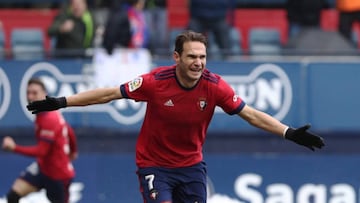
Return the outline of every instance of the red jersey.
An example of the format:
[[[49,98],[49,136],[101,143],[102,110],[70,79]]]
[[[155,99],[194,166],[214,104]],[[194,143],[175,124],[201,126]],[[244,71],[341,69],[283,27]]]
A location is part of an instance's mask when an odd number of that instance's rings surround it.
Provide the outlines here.
[[[14,151],[29,156],[33,156],[37,157],[37,162],[42,173],[53,179],[63,179],[74,178],[75,172],[70,159],[69,154],[77,150],[75,136],[73,131],[69,125],[65,121],[63,117],[59,111],[52,111],[48,112],[44,112],[37,114],[35,122],[35,130],[37,142],[37,145],[32,147],[28,146],[21,146],[17,145]]]
[[[147,109],[143,124],[137,141],[136,152],[136,162],[138,167],[147,167],[156,166],[173,168],[176,167],[185,167],[199,163],[202,159],[202,148],[206,135],[207,129],[214,113],[215,107],[219,106],[227,113],[232,115],[240,112],[245,104],[235,93],[233,89],[219,76],[205,69],[199,81],[195,87],[189,89],[182,87],[176,78],[175,66],[169,66],[167,67],[160,67],[129,82],[124,84],[120,87],[122,95],[126,98],[147,102]]]

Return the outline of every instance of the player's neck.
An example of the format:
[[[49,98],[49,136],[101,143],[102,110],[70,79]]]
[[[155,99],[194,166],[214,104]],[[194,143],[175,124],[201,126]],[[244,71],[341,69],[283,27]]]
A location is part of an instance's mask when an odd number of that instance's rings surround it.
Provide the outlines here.
[[[181,86],[184,88],[189,89],[193,88],[197,84],[199,80],[192,80],[185,78],[187,77],[184,77],[180,76],[182,75],[176,74],[176,78],[178,82],[180,85]]]

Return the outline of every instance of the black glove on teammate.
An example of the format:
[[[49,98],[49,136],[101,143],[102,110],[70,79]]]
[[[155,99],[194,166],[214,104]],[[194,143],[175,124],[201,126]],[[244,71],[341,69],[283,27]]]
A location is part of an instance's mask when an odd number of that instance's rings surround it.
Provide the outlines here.
[[[323,138],[322,138],[319,136],[314,134],[307,131],[310,127],[310,125],[308,124],[306,125],[296,129],[292,128],[289,127],[285,134],[285,138],[294,142],[300,145],[307,147],[313,151],[315,150],[315,147],[320,149],[321,148],[324,146],[325,146]]]
[[[33,113],[31,114],[36,114],[40,112],[47,111],[51,111],[56,110],[61,108],[65,108],[67,106],[67,102],[65,97],[60,97],[56,98],[54,97],[46,96],[46,99],[44,100],[36,101],[32,102],[27,105],[27,109]]]

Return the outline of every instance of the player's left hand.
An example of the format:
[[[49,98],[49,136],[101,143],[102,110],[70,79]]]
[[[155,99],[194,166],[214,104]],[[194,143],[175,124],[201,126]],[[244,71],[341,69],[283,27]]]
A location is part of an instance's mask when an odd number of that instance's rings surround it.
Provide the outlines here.
[[[15,141],[13,140],[14,139],[8,136],[7,136],[5,137],[4,137],[2,145],[2,148],[7,151],[13,151],[16,145]]]
[[[288,129],[285,134],[285,138],[294,142],[300,145],[302,145],[308,148],[313,151],[317,148],[321,149],[324,145],[325,147],[324,141],[325,140],[321,137],[308,131],[307,131],[311,126],[308,124],[296,129],[292,128],[288,128]]]

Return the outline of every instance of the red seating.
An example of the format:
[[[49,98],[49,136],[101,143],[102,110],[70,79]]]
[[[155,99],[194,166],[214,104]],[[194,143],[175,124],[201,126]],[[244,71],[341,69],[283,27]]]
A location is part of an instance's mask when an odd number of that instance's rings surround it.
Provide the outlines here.
[[[337,31],[338,29],[338,13],[336,9],[325,9],[321,12],[321,16],[320,25],[325,31]]]
[[[242,48],[246,50],[248,47],[248,33],[251,27],[270,27],[279,29],[281,32],[281,42],[286,44],[287,40],[287,28],[286,11],[281,9],[238,9],[234,12],[234,16],[233,23],[234,21],[234,26],[241,30],[242,36]],[[184,28],[187,26],[189,19],[189,14],[188,7],[186,1],[182,0],[168,0],[168,26],[169,30],[176,28]]]
[[[240,29],[242,33],[243,41],[242,47],[247,50],[249,45],[248,46],[249,33],[250,29],[255,27],[270,28],[275,28],[280,31],[281,43],[284,44],[288,41],[288,25],[286,17],[286,11],[282,9],[237,9],[234,14],[234,25]]]
[[[324,9],[321,14],[321,19],[320,26],[326,31],[337,31],[338,29],[339,18],[339,14],[337,10],[335,9]],[[353,30],[357,36],[357,45],[360,49],[360,24],[359,22],[355,22],[353,25]]]
[[[234,12],[234,17],[233,22],[235,27],[241,31],[242,49],[247,50],[248,48],[249,30],[254,27],[275,28],[280,31],[281,39],[281,43],[284,44],[288,41],[288,25],[286,15],[287,15],[286,10],[282,9],[236,9]],[[47,34],[47,30],[58,11],[57,9],[35,9],[31,10],[27,9],[0,9],[0,20],[3,25],[6,40],[5,44],[5,48],[10,50],[10,33],[15,28],[42,28],[45,41],[44,47],[47,52],[50,48],[50,40]],[[189,12],[187,2],[186,0],[167,0],[168,12],[168,29],[170,30],[174,28],[186,28],[189,20]],[[331,31],[336,31],[338,24],[338,12],[334,9],[326,9],[322,11],[321,22],[321,26],[324,30]],[[358,40],[360,37],[360,23],[356,23],[354,26],[354,30],[358,35]],[[360,46],[360,39],[359,42],[359,48]]]
[[[236,9],[234,13],[234,18],[233,20],[234,26],[241,30],[242,38],[242,49],[247,50],[248,48],[249,30],[254,27],[275,28],[279,30],[281,35],[281,43],[286,45],[288,38],[288,29],[287,14],[286,10],[282,9]],[[168,6],[168,27],[170,31],[173,28],[184,28],[187,26],[189,18],[189,14],[187,5],[187,1],[183,0],[167,0]],[[320,26],[326,31],[336,31],[338,26],[338,12],[334,9],[324,9],[321,14],[321,19]],[[354,25],[354,31],[357,32],[359,39],[360,39],[360,22]],[[360,40],[358,46],[360,47]]]
[[[9,50],[10,48],[10,34],[14,28],[39,28],[43,30],[43,35],[45,39],[44,42],[44,46],[45,50],[49,50],[50,46],[50,40],[47,34],[47,29],[51,24],[54,17],[57,13],[57,10],[52,10],[48,9],[42,10],[17,9],[0,9],[0,21],[2,22],[6,40],[5,44],[5,48]]]
[[[186,28],[188,24],[189,18],[189,14],[188,5],[186,0],[167,0],[167,4],[168,24],[168,29],[170,30],[174,28]]]

